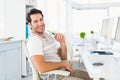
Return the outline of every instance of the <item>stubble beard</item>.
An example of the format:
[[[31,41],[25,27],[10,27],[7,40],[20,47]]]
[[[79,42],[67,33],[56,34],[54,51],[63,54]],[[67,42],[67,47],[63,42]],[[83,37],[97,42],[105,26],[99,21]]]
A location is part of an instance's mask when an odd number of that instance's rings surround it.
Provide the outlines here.
[[[43,34],[45,32],[39,32],[39,34]]]

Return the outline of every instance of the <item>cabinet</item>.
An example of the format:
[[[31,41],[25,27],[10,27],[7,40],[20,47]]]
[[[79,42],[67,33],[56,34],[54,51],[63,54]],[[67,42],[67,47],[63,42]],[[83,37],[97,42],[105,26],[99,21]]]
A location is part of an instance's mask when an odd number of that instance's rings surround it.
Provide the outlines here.
[[[7,42],[0,42],[0,80],[20,80],[21,78],[21,41],[11,41]]]
[[[0,80],[5,80],[5,62],[2,61],[5,61],[5,52],[4,51],[0,51]]]

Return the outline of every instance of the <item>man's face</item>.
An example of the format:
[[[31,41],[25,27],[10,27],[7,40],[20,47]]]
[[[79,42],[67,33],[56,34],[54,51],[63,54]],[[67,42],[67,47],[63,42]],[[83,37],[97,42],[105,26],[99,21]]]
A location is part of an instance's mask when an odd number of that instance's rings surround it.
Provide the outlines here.
[[[30,16],[31,20],[31,23],[29,23],[30,27],[31,27],[33,32],[38,34],[42,34],[44,32],[45,28],[44,20],[43,19],[42,15],[38,13],[39,14],[34,14]]]

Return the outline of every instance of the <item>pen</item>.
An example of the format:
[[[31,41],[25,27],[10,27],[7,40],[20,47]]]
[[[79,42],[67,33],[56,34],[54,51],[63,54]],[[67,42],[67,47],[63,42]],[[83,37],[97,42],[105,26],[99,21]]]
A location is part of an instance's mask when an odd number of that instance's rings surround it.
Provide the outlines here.
[[[55,35],[55,32],[53,32],[49,30],[47,30],[50,34]]]

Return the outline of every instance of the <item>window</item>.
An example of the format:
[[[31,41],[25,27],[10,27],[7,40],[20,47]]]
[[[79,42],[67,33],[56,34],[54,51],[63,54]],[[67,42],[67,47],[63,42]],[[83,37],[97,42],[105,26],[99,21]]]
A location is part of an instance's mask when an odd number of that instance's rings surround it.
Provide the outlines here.
[[[47,15],[47,19],[48,23],[47,21],[48,25],[47,28],[51,30],[54,30],[60,32],[65,32],[66,26],[66,2],[63,0],[48,0],[48,8],[47,6],[48,10]]]
[[[116,2],[116,3],[120,2],[120,0],[73,0],[73,2],[76,2],[80,4],[87,4],[100,3],[107,3]]]
[[[80,32],[84,31],[88,33],[92,30],[96,32],[100,32],[101,26],[102,26],[102,22],[103,18],[107,17],[107,10],[106,9],[102,9],[90,10],[78,10],[72,9],[72,29],[73,31],[72,32],[80,33]]]

